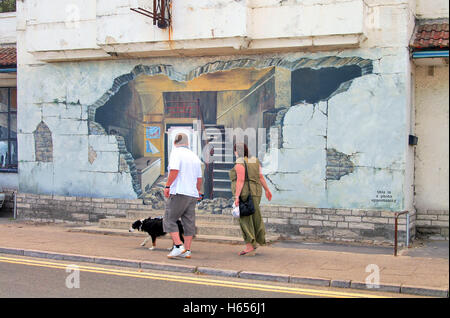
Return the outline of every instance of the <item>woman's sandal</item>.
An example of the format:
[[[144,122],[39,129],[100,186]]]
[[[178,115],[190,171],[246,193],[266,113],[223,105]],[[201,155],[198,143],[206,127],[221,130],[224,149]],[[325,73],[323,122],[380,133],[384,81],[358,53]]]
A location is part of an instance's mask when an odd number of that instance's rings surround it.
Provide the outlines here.
[[[254,250],[248,251],[241,251],[239,254],[239,256],[243,256],[245,255],[250,256],[254,256],[256,252],[256,248],[252,249]]]

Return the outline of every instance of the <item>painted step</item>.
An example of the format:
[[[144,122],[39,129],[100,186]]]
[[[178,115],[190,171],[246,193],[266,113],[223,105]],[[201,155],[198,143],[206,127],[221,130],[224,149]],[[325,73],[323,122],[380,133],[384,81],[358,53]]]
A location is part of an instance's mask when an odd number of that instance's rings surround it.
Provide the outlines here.
[[[142,232],[129,232],[128,230],[120,229],[113,229],[103,228],[96,226],[86,226],[82,227],[75,227],[68,230],[70,232],[78,232],[91,234],[110,235],[122,236],[133,237],[139,237],[143,238],[147,236],[147,234]],[[213,235],[197,234],[193,240],[199,241],[219,243],[240,244],[244,243],[242,236],[236,237],[227,236]],[[270,234],[266,236],[266,242],[269,243],[279,240],[279,236]],[[167,235],[159,238],[160,239],[165,239],[169,240],[171,238]]]
[[[232,194],[231,190],[227,190],[225,191],[214,189],[213,192],[213,197],[216,198],[223,198],[228,199],[232,198]]]
[[[210,143],[214,148],[214,153],[217,154],[224,154],[228,153],[232,155],[233,153],[233,144],[229,143],[225,143],[218,141],[211,141]]]
[[[120,229],[114,229],[104,228],[96,226],[87,226],[83,227],[70,228],[68,231],[71,232],[77,232],[93,234],[110,235],[138,237],[144,238],[148,235],[143,232],[129,232],[128,230]],[[243,237],[237,237],[214,235],[210,235],[196,234],[195,239],[196,241],[200,241],[220,243],[243,244],[244,242]],[[158,238],[158,240],[163,239],[169,240],[170,238],[168,235]]]
[[[226,154],[215,152],[213,156],[215,164],[217,162],[222,162],[233,163],[234,158],[232,154],[230,154],[224,153]]]
[[[229,189],[231,182],[232,181],[228,178],[220,178],[216,177],[213,180],[215,186],[216,184],[219,188],[228,187]]]
[[[132,223],[134,222],[134,220],[125,218],[109,218],[107,219],[103,219],[99,220],[99,227],[101,228],[116,229],[120,229],[125,230],[130,228]]]
[[[232,195],[231,186],[225,187],[219,187],[214,184],[213,187],[213,194],[214,198],[218,197],[222,198],[226,198],[228,199],[232,197]]]
[[[230,180],[229,177],[229,170],[223,169],[214,169],[213,174],[214,175],[214,179],[221,179],[226,180],[226,179]]]
[[[163,216],[165,212],[165,210],[163,209],[154,209],[150,208],[148,209],[142,209],[141,211],[131,210],[126,210],[126,215],[130,215],[129,214],[133,216],[133,219],[136,215],[135,212],[140,213],[144,214],[142,215],[147,215],[152,217],[156,217]],[[197,206],[196,209],[196,215],[210,215],[210,213],[200,210],[197,209]],[[226,216],[224,215],[217,215],[220,216]]]
[[[196,222],[197,233],[200,235],[215,235],[222,236],[241,237],[242,235],[241,229],[239,225],[229,224],[231,225],[226,225],[214,223],[206,223],[208,222],[202,223],[198,223]]]
[[[231,194],[231,188],[229,187],[218,187],[214,186],[213,189],[214,192],[230,192]]]
[[[241,231],[239,225],[229,224],[220,224],[208,222],[196,222],[197,233],[200,234],[212,235],[231,236],[241,236]],[[133,220],[122,218],[112,218],[110,219],[104,219],[100,220],[99,225],[100,228],[128,230],[133,222]]]
[[[214,171],[220,170],[221,172],[226,171],[227,173],[234,167],[234,163],[232,162],[222,162],[224,161],[216,162],[215,160],[214,165]]]
[[[236,218],[234,218],[230,215],[225,215],[215,214],[215,215],[208,213],[203,214],[196,212],[196,222],[202,222],[224,224],[239,224],[239,220]],[[133,222],[139,219],[144,219],[150,217],[154,218],[155,217],[159,217],[164,215],[164,211],[162,214],[155,212],[140,212],[134,211],[132,212],[128,212],[126,218]]]

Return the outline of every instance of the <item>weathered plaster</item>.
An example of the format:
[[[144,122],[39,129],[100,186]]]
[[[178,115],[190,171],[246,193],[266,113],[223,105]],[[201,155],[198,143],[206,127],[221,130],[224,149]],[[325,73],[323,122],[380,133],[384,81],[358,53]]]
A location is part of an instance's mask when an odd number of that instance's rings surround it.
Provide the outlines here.
[[[373,208],[399,210],[404,206],[403,188],[405,173],[404,151],[407,138],[406,130],[399,128],[406,125],[404,118],[407,107],[405,99],[406,92],[404,75],[398,74],[370,74],[352,80],[348,83],[343,83],[347,90],[334,95],[327,101],[321,102],[316,105],[311,104],[297,105],[290,108],[285,115],[283,125],[283,147],[266,158],[266,162],[273,161],[262,170],[269,175],[271,185],[277,192],[273,204],[289,201],[293,205],[310,206],[318,206],[324,208],[360,208],[369,206]],[[330,148],[348,156],[352,167],[337,180],[329,180],[323,167],[329,168],[326,155]],[[392,197],[382,198],[378,191],[389,192]],[[306,167],[292,171],[284,167]],[[292,154],[286,151],[292,148],[297,150]],[[295,197],[292,192],[302,193]],[[274,160],[279,164],[274,166]]]

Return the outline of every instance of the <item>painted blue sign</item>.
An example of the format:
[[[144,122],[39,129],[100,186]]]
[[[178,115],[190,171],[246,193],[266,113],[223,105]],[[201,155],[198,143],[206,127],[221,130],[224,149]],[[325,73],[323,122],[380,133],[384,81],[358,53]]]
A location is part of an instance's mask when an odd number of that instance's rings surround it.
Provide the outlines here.
[[[159,126],[150,126],[146,127],[146,138],[149,139],[159,139],[161,135],[161,131]]]

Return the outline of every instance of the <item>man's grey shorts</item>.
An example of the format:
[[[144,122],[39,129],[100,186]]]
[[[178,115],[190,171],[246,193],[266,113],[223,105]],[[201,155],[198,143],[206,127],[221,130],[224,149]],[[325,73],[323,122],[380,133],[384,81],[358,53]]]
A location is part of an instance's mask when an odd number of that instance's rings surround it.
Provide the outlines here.
[[[174,232],[178,232],[178,226],[176,222],[180,217],[183,227],[185,236],[195,236],[195,209],[197,198],[179,194],[175,195],[170,195],[166,203],[166,208],[163,220],[163,231],[169,233]]]

